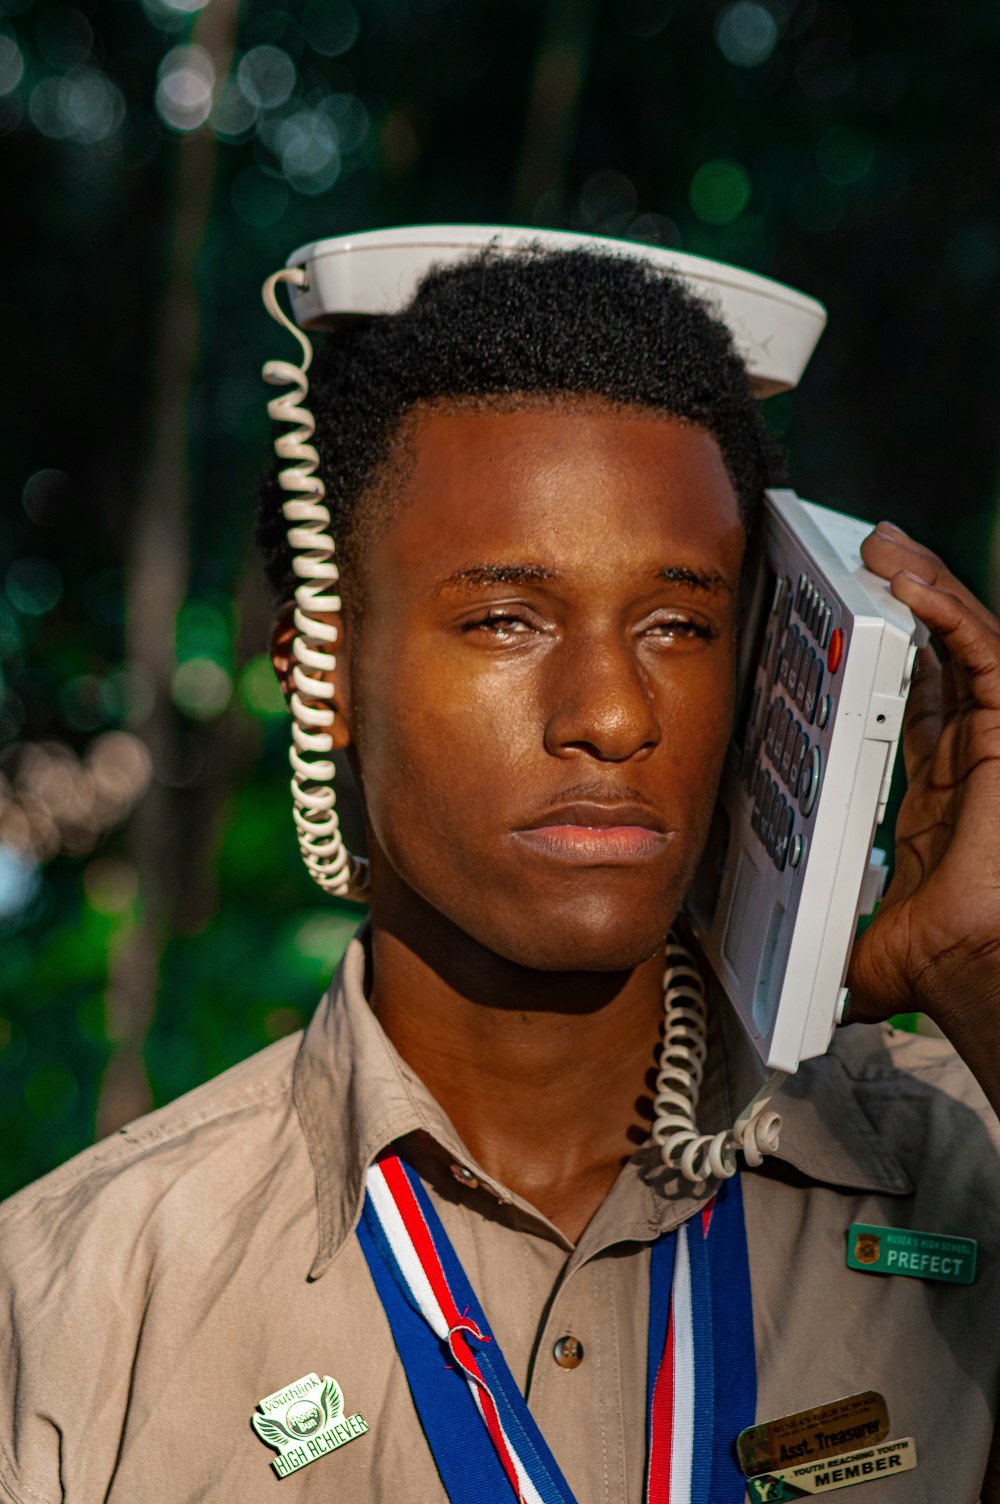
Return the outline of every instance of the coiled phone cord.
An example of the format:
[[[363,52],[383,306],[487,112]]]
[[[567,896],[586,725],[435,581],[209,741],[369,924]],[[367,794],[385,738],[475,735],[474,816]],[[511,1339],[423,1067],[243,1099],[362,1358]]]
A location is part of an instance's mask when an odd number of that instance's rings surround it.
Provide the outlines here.
[[[729,1178],[737,1171],[736,1152],[741,1149],[748,1165],[755,1167],[779,1147],[781,1117],[767,1105],[788,1076],[774,1070],[731,1128],[713,1135],[701,1134],[695,1121],[706,1056],[707,1010],[703,983],[692,953],[672,933],[668,936],[663,984],[665,1027],[657,1077],[652,1138],[659,1147],[664,1165],[699,1187],[710,1178]]]
[[[296,338],[303,352],[301,366],[287,360],[268,360],[261,373],[268,383],[292,388],[267,402],[268,414],[274,421],[294,426],[274,440],[278,459],[292,461],[278,474],[278,483],[289,498],[283,502],[294,571],[300,582],[295,591],[291,710],[293,719],[291,750],[293,813],[301,854],[312,879],[326,892],[364,902],[368,899],[368,862],[348,852],[340,831],[335,795],[332,730],[334,721],[333,688],[329,677],[336,666],[337,628],[317,613],[340,613],[339,579],[324,483],[316,473],[320,458],[312,442],[316,422],[305,403],[312,352],[311,342],[278,304],[276,288],[282,282],[304,287],[308,280],[302,268],[285,268],[266,279],[262,295],[267,312]]]

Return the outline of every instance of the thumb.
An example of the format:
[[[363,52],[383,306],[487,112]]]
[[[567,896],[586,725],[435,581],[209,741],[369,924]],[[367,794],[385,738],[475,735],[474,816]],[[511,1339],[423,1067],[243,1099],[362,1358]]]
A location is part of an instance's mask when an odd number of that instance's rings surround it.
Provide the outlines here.
[[[892,909],[880,914],[854,943],[848,968],[847,979],[849,1001],[844,1023],[879,1023],[898,1013],[912,1011],[915,1005],[913,991],[908,981],[895,917],[898,911]]]

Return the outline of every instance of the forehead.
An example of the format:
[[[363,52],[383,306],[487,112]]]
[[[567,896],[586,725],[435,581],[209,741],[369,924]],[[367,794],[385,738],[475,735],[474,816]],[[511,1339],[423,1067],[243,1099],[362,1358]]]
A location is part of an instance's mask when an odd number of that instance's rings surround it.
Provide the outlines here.
[[[697,425],[650,409],[615,405],[602,399],[563,399],[504,405],[424,406],[411,411],[394,480],[398,511],[373,550],[386,567],[405,562],[420,575],[451,565],[460,554],[475,560],[528,558],[569,570],[626,570],[682,551],[686,563],[716,570],[739,568],[745,538],[736,496],[715,438]]]

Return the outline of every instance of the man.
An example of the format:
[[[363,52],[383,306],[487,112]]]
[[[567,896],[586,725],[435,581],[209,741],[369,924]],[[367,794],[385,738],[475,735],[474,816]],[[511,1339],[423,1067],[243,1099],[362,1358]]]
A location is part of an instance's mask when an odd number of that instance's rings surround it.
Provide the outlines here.
[[[673,281],[611,256],[482,257],[428,278],[409,311],[345,333],[322,354],[312,383],[318,446],[334,513],[345,600],[333,694],[336,741],[352,758],[366,806],[372,913],[309,1028],[100,1145],[10,1201],[0,1224],[7,1331],[1,1375],[0,1491],[13,1500],[255,1500],[273,1496],[415,1501],[552,1497],[609,1501],[669,1499],[742,1499],[733,1443],[742,1426],[872,1389],[885,1396],[893,1438],[914,1438],[916,1470],[860,1474],[857,1498],[1000,1500],[988,1458],[999,1379],[995,1126],[1000,1018],[1000,628],[936,558],[885,523],[865,543],[864,558],[933,631],[945,656],[925,652],[911,704],[896,880],[852,961],[853,1010],[869,1022],[918,1006],[940,1023],[981,1083],[944,1044],[852,1027],[784,1088],[781,1152],[712,1196],[665,1172],[647,1136],[662,1009],[663,949],[704,843],[730,726],[741,571],[748,531],[774,468],[771,446],[726,331]],[[876,1277],[846,1266],[845,1238],[851,1225],[921,1229],[979,1240],[974,1285]],[[704,1126],[726,1128],[760,1083],[760,1066],[723,1001],[714,1000],[702,1100]],[[260,532],[280,601],[290,599],[292,570],[275,492],[267,493]],[[429,1332],[418,1290],[445,1280],[457,1297],[440,1333]],[[705,1299],[705,1312],[678,1309],[676,1273],[683,1256]],[[292,622],[279,613],[274,660],[287,689]],[[717,1258],[716,1223],[731,1228],[730,1263]],[[530,1412],[511,1399],[499,1353]],[[522,1479],[510,1449],[542,1472]]]

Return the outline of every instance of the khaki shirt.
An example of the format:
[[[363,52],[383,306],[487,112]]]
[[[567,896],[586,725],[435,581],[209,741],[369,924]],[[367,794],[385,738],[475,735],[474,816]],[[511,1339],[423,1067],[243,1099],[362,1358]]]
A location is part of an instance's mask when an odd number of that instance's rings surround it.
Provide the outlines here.
[[[440,1504],[444,1497],[383,1312],[355,1236],[367,1166],[383,1147],[401,1138],[429,1190],[515,1376],[581,1504],[639,1504],[643,1494],[649,1249],[653,1239],[697,1210],[691,1196],[657,1172],[653,1150],[637,1152],[574,1248],[541,1214],[475,1165],[441,1110],[388,1042],[364,999],[364,948],[357,939],[305,1035],[289,1037],[182,1099],[124,1129],[12,1198],[0,1212],[0,1498],[31,1504],[342,1501]],[[777,1100],[784,1122],[780,1157],[743,1176],[758,1370],[758,1420],[872,1388],[886,1396],[893,1438],[915,1437],[918,1469],[858,1484],[850,1501],[969,1504],[980,1497],[997,1405],[1000,1361],[1000,1163],[991,1139],[996,1126],[976,1085],[945,1044],[896,1032],[844,1029],[827,1058],[806,1064]],[[280,1481],[248,1419],[258,1401],[312,1371],[340,1383],[347,1413],[362,1412],[371,1431]],[[941,1231],[979,1239],[979,1269],[973,1286],[869,1275],[845,1267],[845,1232],[853,1221]],[[725,1005],[715,1010],[701,1117],[710,1129],[730,1123],[758,1086],[760,1067]],[[567,1332],[583,1343],[583,1362],[570,1370],[555,1364],[553,1346]]]

